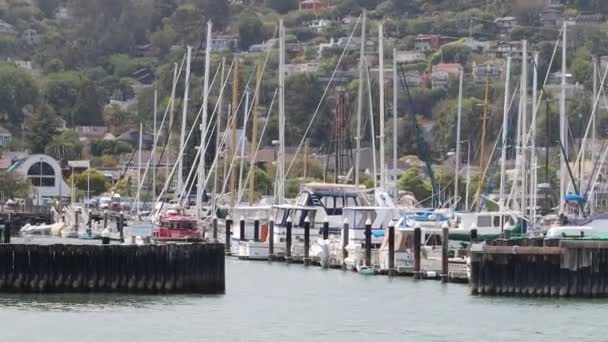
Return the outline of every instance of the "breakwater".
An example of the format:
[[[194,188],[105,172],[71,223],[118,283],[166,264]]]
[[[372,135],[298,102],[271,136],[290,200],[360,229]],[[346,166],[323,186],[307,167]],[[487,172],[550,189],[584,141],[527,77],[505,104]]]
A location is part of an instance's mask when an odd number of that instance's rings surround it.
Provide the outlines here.
[[[195,293],[216,294],[225,292],[224,248],[222,244],[206,243],[204,244],[175,244],[134,246],[112,245],[70,245],[56,244],[52,245],[8,244],[0,245],[0,292],[104,292],[163,293]]]

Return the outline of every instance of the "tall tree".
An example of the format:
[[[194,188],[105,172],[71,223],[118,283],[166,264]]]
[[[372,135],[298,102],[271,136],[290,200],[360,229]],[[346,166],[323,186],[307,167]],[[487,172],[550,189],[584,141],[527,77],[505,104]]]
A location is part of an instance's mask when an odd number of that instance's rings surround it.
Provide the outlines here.
[[[23,121],[23,107],[29,104],[35,104],[38,97],[38,90],[34,81],[30,75],[24,71],[19,69],[15,66],[10,64],[0,64],[0,114],[3,114],[3,118],[7,124],[17,128]]]
[[[243,50],[247,50],[251,45],[262,42],[264,39],[264,33],[263,24],[259,18],[253,13],[245,13],[247,14],[242,14],[239,20],[239,27],[240,45]]]
[[[34,114],[30,122],[27,124],[25,132],[25,139],[28,143],[31,153],[44,153],[46,146],[50,143],[57,131],[58,125],[57,118],[52,109],[47,105],[41,105],[34,109]]]
[[[64,161],[77,159],[81,157],[83,146],[76,131],[72,130],[65,130],[59,134],[54,136],[45,148],[45,153],[58,160]]]

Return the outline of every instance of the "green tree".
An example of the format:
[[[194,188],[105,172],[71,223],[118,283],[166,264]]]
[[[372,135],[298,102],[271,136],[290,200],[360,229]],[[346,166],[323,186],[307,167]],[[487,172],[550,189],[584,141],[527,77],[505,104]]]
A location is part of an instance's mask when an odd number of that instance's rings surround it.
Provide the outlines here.
[[[72,122],[76,125],[93,126],[103,124],[102,110],[102,102],[95,83],[89,80],[85,80],[79,90],[77,101],[72,112]]]
[[[90,190],[90,196],[96,196],[101,194],[107,191],[109,186],[106,178],[104,174],[97,170],[91,168],[82,173],[78,175],[73,175],[73,182],[77,189],[87,192],[85,191]],[[72,179],[70,178],[69,182],[71,183]]]
[[[31,192],[32,185],[30,181],[24,177],[20,176],[12,172],[0,171],[0,193],[4,199],[19,198],[24,198],[28,197]]]
[[[58,125],[57,118],[50,107],[46,105],[42,105],[34,109],[34,114],[25,131],[25,139],[28,143],[31,153],[44,153],[47,145],[51,142],[57,131]]]
[[[15,128],[19,127],[23,120],[23,107],[29,104],[36,104],[38,96],[38,90],[34,81],[30,75],[11,64],[0,64],[0,114],[4,114],[4,118],[8,124]]]
[[[399,179],[398,184],[400,190],[404,190],[412,192],[418,201],[422,201],[426,200],[430,197],[432,192],[430,184],[423,179],[419,172],[418,168],[410,168],[403,173]]]
[[[45,88],[45,97],[47,102],[69,123],[73,125],[74,124],[72,114],[73,109],[77,102],[80,89],[83,83],[83,77],[78,73],[71,71],[67,72],[63,72],[50,74],[47,76],[47,80]]]
[[[127,111],[120,108],[120,106],[114,104],[104,110],[104,121],[106,125],[114,135],[120,134],[130,127],[132,123],[132,115]]]
[[[247,50],[251,45],[262,42],[264,39],[264,33],[263,24],[259,18],[253,13],[245,13],[247,14],[242,14],[239,20],[239,27],[240,45],[243,50]]]
[[[279,13],[284,14],[290,11],[298,8],[298,4],[297,0],[266,0],[265,3],[266,6],[278,12]]]
[[[207,19],[212,21],[214,25],[217,29],[222,30],[229,22],[230,17],[229,2],[228,0],[197,0],[198,7],[202,9],[203,13],[206,15]]]
[[[76,131],[72,130],[65,130],[59,134],[54,136],[45,148],[45,153],[51,156],[57,160],[65,161],[79,159],[81,155],[83,147],[78,135]]]

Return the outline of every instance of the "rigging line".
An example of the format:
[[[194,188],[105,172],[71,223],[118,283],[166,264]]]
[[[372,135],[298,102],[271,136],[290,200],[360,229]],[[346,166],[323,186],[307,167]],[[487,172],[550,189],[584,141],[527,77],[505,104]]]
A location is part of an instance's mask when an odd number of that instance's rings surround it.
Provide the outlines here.
[[[361,14],[354,25],[353,29],[337,63],[332,73],[331,77],[315,110],[307,128],[302,139],[299,144],[297,149],[288,168],[284,174],[284,178],[278,181],[281,182],[281,186],[284,187],[287,176],[293,166],[297,156],[300,151],[317,116],[324,100],[336,74],[339,67],[353,38],[355,32],[361,20]]]
[[[270,55],[271,49],[268,49],[264,61],[261,72],[262,76],[265,71]],[[256,70],[253,70],[251,75],[246,85],[245,89],[248,88],[252,80]],[[261,86],[257,86],[253,96],[258,96],[261,91]],[[245,93],[242,94],[241,100],[237,108],[236,113],[240,109]],[[246,110],[246,115],[248,118],[253,109],[252,107]],[[225,134],[219,146],[216,146],[216,152],[223,144],[225,136],[226,137]],[[208,176],[203,185],[203,188],[206,188],[209,178]],[[210,126],[213,120],[213,116],[215,113],[215,109],[209,122],[208,126]],[[205,147],[205,153],[211,141],[209,141]],[[240,142],[245,139],[244,135],[241,135]],[[277,26],[275,26],[275,35],[276,31]],[[237,158],[235,153],[235,155],[233,159]],[[232,119],[236,119],[235,115]],[[229,76],[225,79],[228,80]],[[232,121],[229,123],[232,124]],[[217,151],[216,156],[218,155]],[[235,161],[233,160],[231,163]],[[213,166],[210,167],[213,168]],[[190,195],[190,193],[187,194]]]
[[[257,160],[257,156],[262,143],[263,137],[266,130],[267,125],[270,120],[267,118],[269,117],[276,98],[278,92],[278,88],[276,88],[269,109],[268,114],[261,132],[259,141],[257,145],[256,150],[253,157],[254,160]],[[249,169],[246,177],[244,182],[245,186],[249,180],[250,177],[254,171],[255,166],[250,165],[250,169]],[[237,202],[238,204],[242,199],[242,198],[244,191],[242,191],[239,195]]]

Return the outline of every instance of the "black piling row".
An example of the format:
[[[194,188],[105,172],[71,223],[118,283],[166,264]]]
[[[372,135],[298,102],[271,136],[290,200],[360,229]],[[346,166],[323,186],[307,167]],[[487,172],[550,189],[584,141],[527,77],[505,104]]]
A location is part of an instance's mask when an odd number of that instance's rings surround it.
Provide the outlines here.
[[[224,293],[225,289],[224,250],[221,244],[202,244],[128,246],[62,245],[0,245],[0,292],[35,293],[60,292],[106,292],[155,293]]]
[[[470,282],[472,294],[535,297],[608,297],[608,244],[603,241],[523,239],[509,239],[490,241],[484,249],[471,252],[471,275]]]

